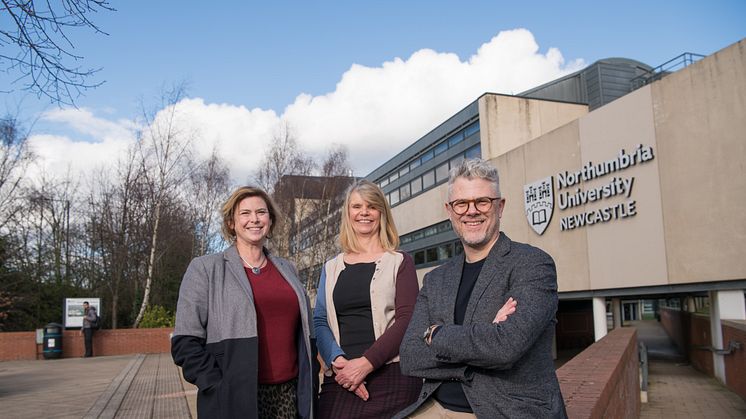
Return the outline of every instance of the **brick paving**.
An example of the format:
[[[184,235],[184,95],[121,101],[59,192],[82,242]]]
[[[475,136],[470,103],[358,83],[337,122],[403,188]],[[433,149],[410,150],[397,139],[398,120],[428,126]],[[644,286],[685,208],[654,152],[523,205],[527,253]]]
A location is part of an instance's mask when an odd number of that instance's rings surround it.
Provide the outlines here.
[[[27,361],[12,361],[0,362],[0,395],[1,417],[8,418],[80,418],[84,416],[102,393],[106,390],[111,382],[129,363],[134,356],[123,356]]]
[[[173,363],[169,353],[158,354],[98,357],[83,359],[75,358],[52,360],[0,362],[0,415],[4,418],[128,418],[149,419],[191,418],[196,416],[190,409],[187,398],[194,398],[197,392],[184,390],[179,369]]]
[[[651,360],[649,369],[648,403],[642,403],[641,419],[683,419],[706,418],[710,419],[731,418],[746,418],[746,402],[741,397],[727,389],[716,379],[699,372],[689,365],[660,360]]]
[[[0,416],[5,418],[196,418],[196,389],[190,384],[183,382],[179,369],[173,364],[169,353],[158,354],[97,357],[84,359],[76,358],[52,360],[0,362]],[[642,405],[641,419],[673,418],[746,418],[746,402],[714,379],[695,370],[690,366],[662,360],[651,360],[650,367],[648,402]]]

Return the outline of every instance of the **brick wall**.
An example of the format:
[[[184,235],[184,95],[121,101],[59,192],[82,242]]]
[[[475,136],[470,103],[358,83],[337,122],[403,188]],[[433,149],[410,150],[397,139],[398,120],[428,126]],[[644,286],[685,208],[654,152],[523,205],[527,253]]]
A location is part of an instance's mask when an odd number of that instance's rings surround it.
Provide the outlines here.
[[[636,329],[624,327],[612,330],[607,336],[592,345],[561,367],[557,372],[566,406],[570,418],[620,418],[639,417],[641,404],[640,397],[638,352],[637,348]]]
[[[660,308],[660,323],[668,335],[673,341],[683,355],[688,358],[690,349],[689,334],[691,318],[691,314],[688,312],[664,308]]]
[[[174,330],[171,328],[158,328],[154,329],[121,329],[101,330],[94,332],[93,345],[93,352],[95,356],[119,355],[139,353],[163,353],[170,352],[170,333]],[[8,333],[0,333],[0,361],[7,360],[32,360],[42,358],[42,350],[41,345],[36,345],[36,332],[12,332]],[[81,357],[84,353],[84,346],[83,337],[78,330],[64,330],[63,335],[63,357]]]
[[[729,341],[736,341],[741,343],[742,347],[728,355],[724,356],[726,379],[726,385],[746,400],[746,321],[736,321],[722,320],[723,339],[724,345],[727,348]]]
[[[693,367],[713,377],[714,375],[713,355],[709,350],[695,349],[698,347],[710,347],[712,344],[710,322],[709,316],[696,314],[692,314],[689,332],[690,347],[689,356],[689,360]]]
[[[709,316],[668,309],[661,309],[661,322],[669,335],[677,344],[681,341],[686,343],[688,358],[693,367],[710,376],[714,376],[713,355],[710,350],[697,349],[697,347],[712,347],[710,321]],[[746,399],[746,350],[746,321],[721,320],[723,339],[723,346],[727,349],[730,341],[739,342],[743,345],[741,349],[735,350],[730,354],[723,357],[725,366],[726,386],[741,396]]]
[[[36,359],[36,353],[37,349],[35,332],[5,332],[0,334],[0,361],[9,360],[32,360]]]

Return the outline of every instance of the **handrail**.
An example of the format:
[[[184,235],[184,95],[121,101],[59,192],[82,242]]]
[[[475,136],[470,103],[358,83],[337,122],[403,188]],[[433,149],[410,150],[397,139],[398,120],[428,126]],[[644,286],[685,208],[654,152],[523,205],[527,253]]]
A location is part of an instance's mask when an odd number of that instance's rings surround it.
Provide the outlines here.
[[[741,342],[737,341],[730,340],[727,349],[721,349],[715,348],[711,346],[693,346],[694,349],[710,351],[718,355],[730,355],[734,350],[741,349],[743,345]]]
[[[660,79],[673,71],[681,69],[705,57],[706,56],[694,53],[686,52],[650,70],[640,68],[645,73],[630,80],[631,86],[631,90],[635,90],[643,86],[651,83]]]
[[[641,369],[641,391],[646,392],[648,389],[648,378],[649,374],[648,369],[649,369],[648,354],[647,348],[644,342],[640,341],[638,344],[639,356],[639,361]]]

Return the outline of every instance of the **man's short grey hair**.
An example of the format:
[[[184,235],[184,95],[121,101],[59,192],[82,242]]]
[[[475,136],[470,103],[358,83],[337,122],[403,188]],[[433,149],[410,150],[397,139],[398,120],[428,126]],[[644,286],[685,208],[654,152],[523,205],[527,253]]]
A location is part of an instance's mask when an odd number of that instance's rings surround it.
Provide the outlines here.
[[[494,197],[500,197],[500,191],[498,170],[488,162],[480,158],[476,158],[472,159],[465,159],[457,166],[452,168],[449,173],[448,188],[448,195],[450,200],[452,192],[452,186],[458,177],[463,177],[469,179],[482,179],[491,182],[496,196]]]

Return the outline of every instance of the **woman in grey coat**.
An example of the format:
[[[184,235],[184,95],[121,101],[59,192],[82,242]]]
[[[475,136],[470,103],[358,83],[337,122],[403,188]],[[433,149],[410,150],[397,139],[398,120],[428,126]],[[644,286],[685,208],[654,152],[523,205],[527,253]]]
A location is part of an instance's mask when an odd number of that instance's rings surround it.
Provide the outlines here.
[[[233,245],[223,252],[196,258],[189,265],[180,289],[172,347],[172,355],[176,364],[182,367],[185,379],[198,387],[198,416],[210,418],[312,418],[315,393],[313,367],[314,354],[313,329],[309,326],[310,306],[294,266],[284,259],[270,255],[264,245],[276,225],[278,212],[270,197],[261,188],[241,187],[235,191],[223,206],[223,234]]]

